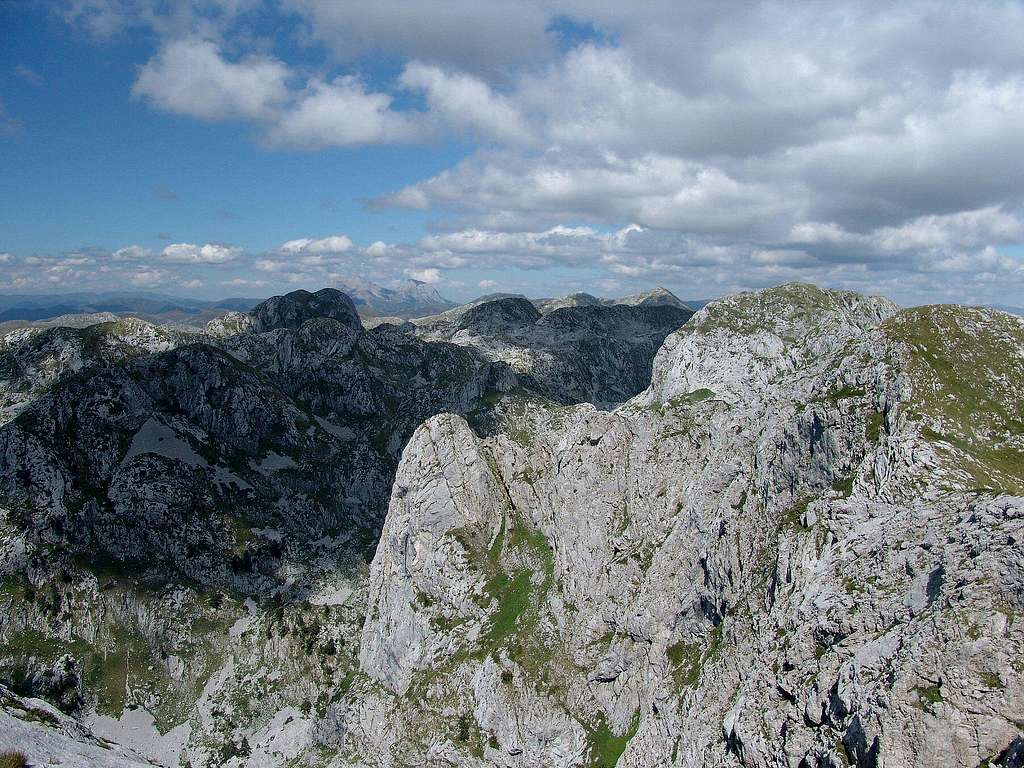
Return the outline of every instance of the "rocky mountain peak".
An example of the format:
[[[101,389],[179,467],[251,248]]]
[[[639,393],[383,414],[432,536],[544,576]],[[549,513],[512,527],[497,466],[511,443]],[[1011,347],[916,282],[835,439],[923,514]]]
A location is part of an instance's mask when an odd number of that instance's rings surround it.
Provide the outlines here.
[[[688,309],[690,308],[669,290],[659,286],[651,290],[616,299],[616,304],[633,305],[665,305]]]
[[[459,318],[457,325],[458,329],[481,333],[489,333],[514,330],[518,327],[534,324],[542,315],[527,298],[509,297],[486,302],[472,307]]]
[[[650,401],[666,401],[683,394],[706,388],[730,399],[743,399],[752,391],[764,391],[780,375],[797,371],[806,364],[825,365],[829,354],[897,312],[899,307],[887,299],[840,291],[828,291],[809,284],[791,283],[755,292],[736,294],[711,303],[695,314],[687,324],[668,337],[655,358],[651,387],[646,396]]]
[[[298,328],[306,321],[317,318],[333,318],[355,331],[362,330],[362,325],[352,299],[346,294],[332,288],[325,288],[313,293],[303,290],[297,290],[281,296],[274,296],[258,305],[249,313],[253,319],[253,331],[260,333],[279,328]]]
[[[296,292],[220,320],[221,333],[185,334],[134,322],[17,332],[0,339],[0,405],[12,418],[0,427],[0,752],[13,745],[41,765],[86,747],[90,765],[133,765],[129,747],[155,764],[219,768],[445,765],[651,768],[1017,765],[1024,750],[1024,698],[1021,542],[1024,528],[1024,321],[996,311],[949,306],[902,309],[884,299],[794,283],[714,301],[695,315],[653,290],[653,300],[542,308],[518,296],[461,307],[418,322],[353,333],[348,298],[336,291]]]

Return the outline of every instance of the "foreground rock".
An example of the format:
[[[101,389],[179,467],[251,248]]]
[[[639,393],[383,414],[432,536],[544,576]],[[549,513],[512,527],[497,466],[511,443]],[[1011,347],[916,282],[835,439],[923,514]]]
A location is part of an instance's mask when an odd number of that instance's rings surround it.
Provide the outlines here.
[[[213,321],[204,332],[181,332],[131,319],[79,328],[26,329],[0,341],[0,390],[8,419],[0,429],[0,680],[21,697],[46,697],[95,733],[163,764],[266,766],[323,758],[314,727],[354,681],[367,588],[366,562],[377,544],[400,452],[417,425],[439,412],[460,412],[482,428],[494,427],[493,408],[510,390],[570,399],[578,383],[551,381],[547,389],[476,347],[417,338],[411,326],[383,324],[367,332],[347,295],[327,289],[313,293],[298,291]],[[633,372],[631,382],[616,383],[617,369],[581,356],[572,363],[587,387],[618,387],[622,399],[644,388],[656,347],[645,333],[615,340]],[[579,345],[606,337],[603,325],[565,323],[561,331]],[[497,335],[512,334],[511,323],[491,325]]]
[[[1024,604],[1024,322],[997,312],[940,306],[901,311],[883,300],[792,285],[713,303],[667,340],[657,358],[651,388],[615,412],[523,404],[509,410],[515,430],[481,439],[458,415],[438,415],[418,430],[404,452],[370,578],[369,601],[360,654],[361,677],[334,711],[322,737],[355,764],[714,766],[1017,765],[1024,742],[1024,627],[1018,619]]]

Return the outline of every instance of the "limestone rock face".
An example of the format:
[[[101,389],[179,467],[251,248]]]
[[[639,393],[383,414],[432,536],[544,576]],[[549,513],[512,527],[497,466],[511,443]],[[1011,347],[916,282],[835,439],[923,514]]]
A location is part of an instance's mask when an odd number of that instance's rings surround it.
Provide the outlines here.
[[[568,305],[541,313],[530,301],[521,297],[505,297],[450,311],[427,321],[418,321],[417,335],[428,340],[449,342],[474,349],[485,358],[506,363],[513,368],[532,391],[563,404],[589,402],[603,406],[620,403],[642,391],[650,382],[652,359],[666,336],[684,324],[693,313],[688,308],[669,305]]]
[[[476,305],[460,316],[455,324],[457,331],[465,331],[479,335],[498,332],[514,332],[522,327],[532,325],[542,316],[532,302],[524,298],[504,298]]]
[[[314,724],[353,682],[369,585],[364,565],[379,538],[400,454],[416,427],[439,412],[462,413],[482,430],[494,424],[494,408],[510,390],[543,395],[534,381],[473,345],[418,338],[412,324],[385,325],[364,332],[344,297],[326,291],[277,297],[247,313],[233,313],[210,323],[205,333],[178,331],[133,320],[71,328],[20,330],[3,337],[0,386],[8,422],[0,428],[0,677],[22,696],[44,696],[107,737],[156,760],[186,760],[195,768],[222,764],[263,766],[317,753]],[[642,334],[617,340],[617,350],[639,350],[628,365],[648,370],[657,345]],[[598,324],[567,324],[557,330],[581,345],[603,338]],[[581,381],[610,378],[599,358],[574,360]],[[490,320],[494,334],[514,335],[516,319]],[[571,398],[574,384],[553,382],[560,399]],[[535,325],[540,315],[528,305],[528,324]],[[645,386],[633,376],[627,395]]]
[[[294,291],[283,296],[275,296],[258,305],[249,313],[253,320],[253,331],[260,333],[279,328],[299,329],[305,321],[317,318],[331,318],[354,330],[361,330],[362,326],[354,304],[349,296],[335,289],[326,288],[313,293],[302,290]]]
[[[13,752],[32,757],[32,764],[55,764],[72,768],[152,768],[153,763],[131,750],[126,749],[98,737],[87,728],[44,700],[18,697],[4,686],[0,686],[0,754]]]
[[[291,295],[193,334],[134,323],[18,331],[0,341],[0,391],[9,421],[0,426],[0,686],[0,750],[9,731],[35,763],[256,768],[303,765],[343,768],[425,766],[716,766],[779,767],[1020,765],[1024,716],[1024,321],[996,311],[949,307],[901,309],[882,299],[790,285],[715,301],[696,314],[658,299],[614,306],[577,300],[544,312],[514,297],[447,312],[429,321],[362,329],[332,293]]]
[[[0,424],[7,423],[37,397],[62,378],[92,365],[125,361],[133,357],[169,350],[196,337],[192,334],[165,328],[134,318],[100,322],[83,327],[32,327],[15,330],[0,337]]]
[[[651,388],[614,412],[526,403],[509,408],[506,429],[481,440],[458,416],[435,416],[414,435],[404,456],[374,563],[360,662],[366,676],[333,711],[329,733],[335,744],[373,764],[701,766],[1013,764],[1021,750],[1024,627],[1016,620],[1024,593],[1023,412],[1024,322],[998,312],[941,307],[899,311],[887,301],[793,285],[714,303],[666,341],[656,361]]]

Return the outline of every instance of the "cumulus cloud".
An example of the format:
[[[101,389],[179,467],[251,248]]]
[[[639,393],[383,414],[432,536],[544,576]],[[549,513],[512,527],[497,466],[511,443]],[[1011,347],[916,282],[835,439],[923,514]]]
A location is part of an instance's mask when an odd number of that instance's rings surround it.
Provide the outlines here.
[[[776,228],[782,219],[794,216],[797,204],[779,189],[759,182],[739,180],[714,167],[663,154],[627,158],[609,152],[586,156],[554,149],[539,157],[526,159],[515,153],[481,153],[430,179],[407,187],[383,202],[410,209],[445,208],[474,213],[482,224],[503,220],[527,227],[581,217],[603,222],[632,221],[647,226],[702,232],[745,232]]]
[[[529,130],[524,119],[508,99],[495,93],[486,83],[475,77],[465,74],[453,74],[436,67],[413,61],[404,69],[399,81],[404,87],[423,91],[431,114],[449,126],[474,132],[485,138],[513,142],[526,142],[529,138]]]
[[[411,278],[427,284],[435,284],[440,282],[442,278],[439,268],[424,268],[422,269],[406,269],[405,272]]]
[[[255,280],[237,277],[228,280],[220,281],[222,286],[234,289],[263,289],[269,284],[263,280]]]
[[[285,253],[294,254],[320,254],[343,253],[350,250],[353,246],[352,240],[343,234],[318,239],[304,238],[290,240],[282,244],[279,250]]]
[[[133,90],[157,108],[206,120],[248,119],[267,148],[300,150],[469,139],[477,143],[461,161],[372,201],[374,205],[428,213],[429,234],[416,243],[355,246],[344,236],[293,239],[248,265],[282,281],[318,280],[359,269],[452,278],[451,271],[510,266],[525,269],[572,266],[609,286],[657,280],[698,281],[711,292],[795,278],[903,295],[1007,296],[1020,289],[1024,174],[1024,68],[1020,60],[1024,5],[985,0],[953,5],[937,0],[819,4],[599,3],[582,0],[411,3],[399,0],[283,0],[288,22],[300,25],[299,39],[330,50],[329,62],[309,61],[322,49],[310,46],[288,63],[245,49],[255,38],[245,20],[251,0],[185,3],[175,11],[136,0],[66,0],[59,11],[70,21],[100,30],[146,25],[161,40]],[[158,262],[219,263],[193,245],[152,258]],[[382,57],[398,76],[361,77],[359,67]],[[114,260],[147,260],[126,252]]]
[[[365,254],[372,258],[380,258],[386,256],[389,251],[389,246],[382,241],[377,240],[365,249]]]
[[[210,35],[225,33],[245,14],[257,7],[261,0],[187,0],[171,3],[155,3],[150,0],[57,0],[49,5],[56,15],[69,24],[82,29],[97,39],[103,41],[135,29],[151,30],[162,38],[173,38],[200,31]]]
[[[288,97],[286,81],[289,75],[288,67],[277,60],[250,55],[234,63],[223,58],[215,42],[201,39],[185,39],[168,42],[141,70],[132,90],[134,97],[147,99],[155,106],[166,111],[187,115],[206,120],[253,119],[268,118]]]
[[[559,12],[557,5],[546,6],[530,0],[492,0],[484,4],[473,0],[440,0],[428,3],[411,3],[404,0],[348,0],[344,2],[329,0],[286,0],[286,5],[304,16],[313,37],[329,46],[337,56],[350,60],[368,53],[396,54],[404,58],[447,63],[462,69],[495,74],[515,65],[543,59],[554,50],[554,40],[548,29],[552,15]]]
[[[888,254],[904,252],[924,252],[977,247],[993,243],[1018,243],[1024,241],[1024,221],[1006,211],[1000,206],[990,206],[984,208],[943,215],[927,215],[911,219],[897,226],[884,226],[868,232],[849,232],[835,222],[801,222],[792,228],[790,238],[793,242],[816,246],[839,246],[847,249],[864,250]]]
[[[316,149],[325,147],[407,142],[418,138],[422,130],[413,118],[405,114],[391,110],[392,97],[384,93],[367,91],[362,82],[354,76],[343,76],[328,82],[315,80],[310,83],[294,108],[284,114],[268,131],[267,140],[271,144],[308,149]]]
[[[142,288],[151,288],[162,284],[168,280],[169,273],[160,269],[141,269],[128,275],[128,279],[132,285]]]
[[[131,261],[142,260],[152,258],[153,252],[148,248],[137,245],[129,245],[116,250],[111,254],[111,258],[116,261]]]
[[[199,264],[223,264],[236,260],[242,253],[241,248],[220,244],[211,244],[199,245],[188,243],[179,243],[166,246],[161,253],[161,258],[166,261],[173,262]]]

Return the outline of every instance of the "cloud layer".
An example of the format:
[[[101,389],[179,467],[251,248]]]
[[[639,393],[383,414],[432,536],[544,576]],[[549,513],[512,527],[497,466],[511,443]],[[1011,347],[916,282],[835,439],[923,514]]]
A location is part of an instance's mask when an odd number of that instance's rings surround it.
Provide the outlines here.
[[[226,280],[322,281],[351,268],[475,289],[517,269],[526,285],[538,270],[577,270],[582,279],[626,286],[660,280],[692,296],[798,278],[918,299],[1010,300],[1024,294],[1024,59],[1024,3],[869,2],[725,4],[706,2],[591,3],[584,0],[408,3],[403,0],[286,0],[277,11],[250,0],[202,0],[166,8],[132,0],[68,0],[59,13],[101,40],[134,28],[148,28],[159,42],[138,72],[131,95],[159,110],[209,122],[236,121],[253,126],[254,140],[273,152],[376,145],[432,148],[452,141],[469,148],[457,163],[372,201],[374,207],[429,217],[431,230],[417,242],[355,244],[346,236],[303,236],[255,254],[219,245],[125,246],[109,253],[109,261],[183,281],[211,278],[171,273],[187,264],[241,270]],[[273,13],[284,34],[266,38],[265,16]]]

